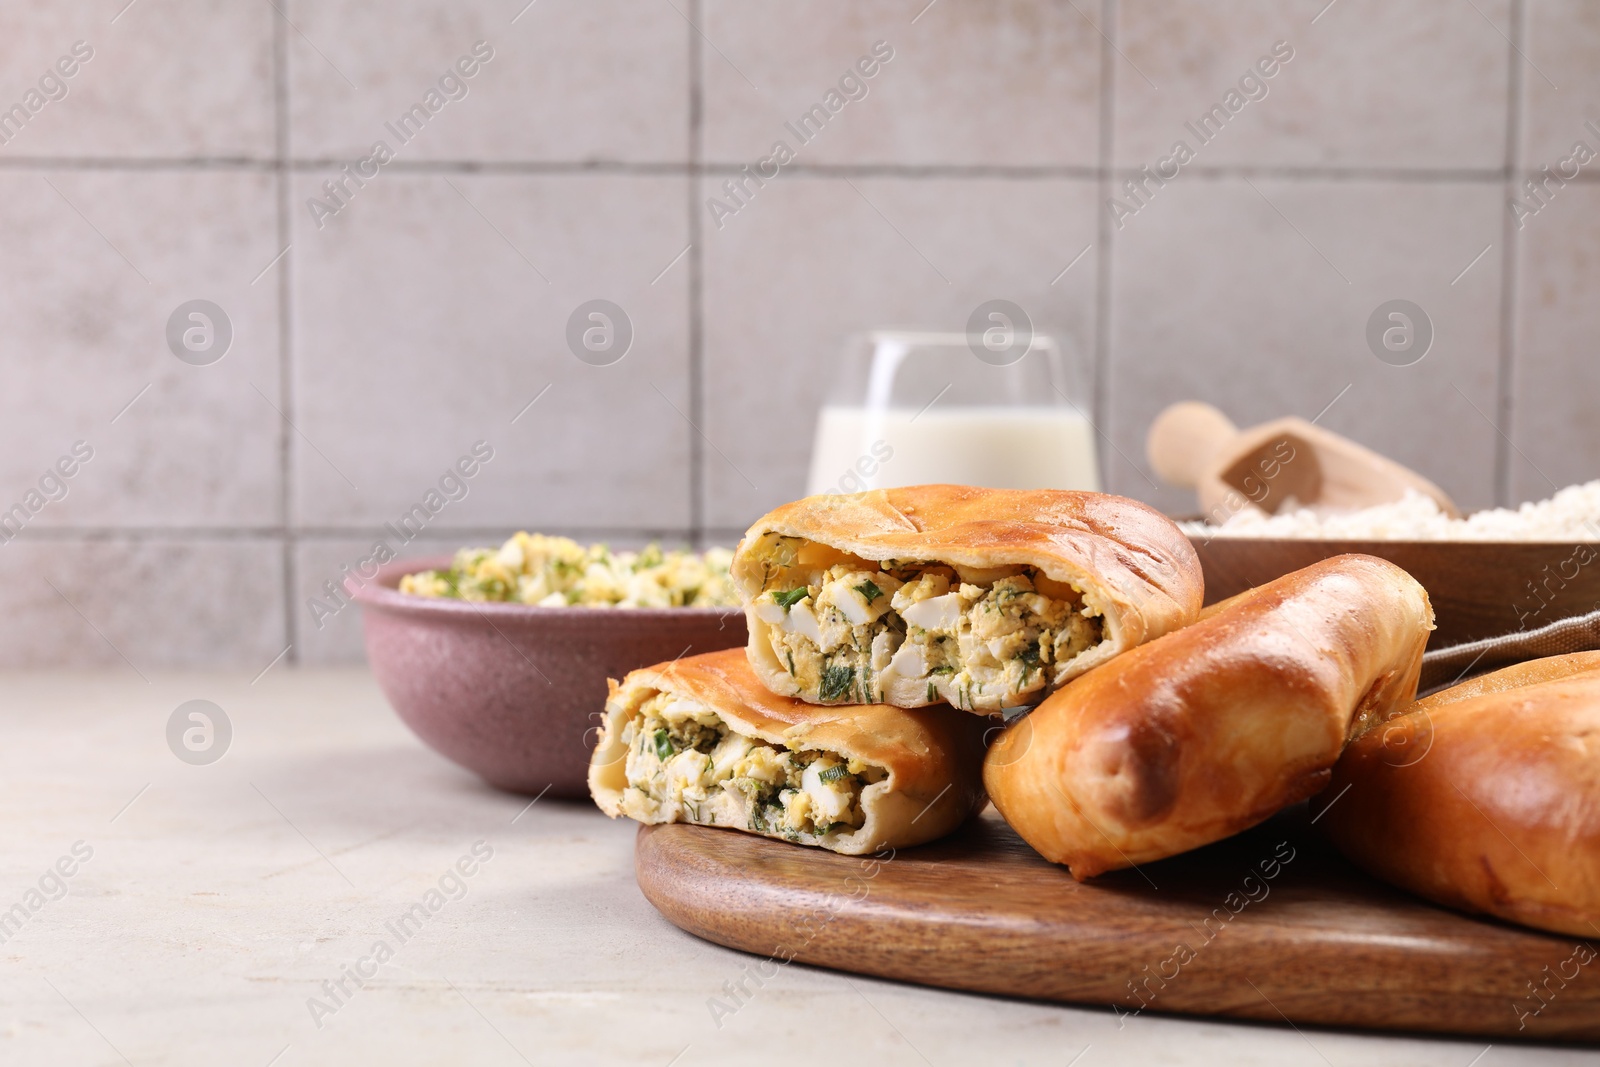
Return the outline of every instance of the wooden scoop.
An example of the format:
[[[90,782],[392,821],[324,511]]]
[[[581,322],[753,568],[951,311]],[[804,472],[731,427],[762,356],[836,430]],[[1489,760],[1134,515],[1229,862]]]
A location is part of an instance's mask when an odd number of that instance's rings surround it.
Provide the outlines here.
[[[1460,518],[1459,510],[1442,490],[1415,472],[1356,443],[1297,417],[1281,418],[1241,432],[1222,412],[1205,403],[1190,401],[1171,405],[1156,418],[1147,436],[1147,457],[1158,476],[1171,485],[1195,488],[1205,520],[1216,525],[1251,504],[1272,515],[1291,499],[1299,506],[1323,512],[1353,510],[1400,500],[1409,488],[1433,499],[1449,517]]]

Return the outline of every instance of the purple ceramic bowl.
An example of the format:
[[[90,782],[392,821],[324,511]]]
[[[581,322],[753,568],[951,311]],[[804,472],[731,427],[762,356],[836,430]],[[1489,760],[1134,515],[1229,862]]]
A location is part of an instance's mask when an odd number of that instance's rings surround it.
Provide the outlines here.
[[[405,723],[429,746],[497,787],[519,793],[587,797],[586,772],[607,693],[607,677],[620,680],[630,670],[684,656],[744,645],[748,635],[743,612],[736,608],[623,609],[590,607],[546,607],[419,597],[396,591],[403,574],[449,566],[450,557],[396,561],[380,569],[377,578],[353,593],[361,605],[368,661],[384,694]]]

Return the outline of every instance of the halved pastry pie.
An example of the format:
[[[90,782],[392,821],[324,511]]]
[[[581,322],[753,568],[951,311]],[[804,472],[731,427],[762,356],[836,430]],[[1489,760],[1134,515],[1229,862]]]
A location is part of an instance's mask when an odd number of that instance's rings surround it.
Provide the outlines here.
[[[817,495],[775,509],[750,528],[735,552],[731,574],[748,616],[750,661],[769,690],[815,703],[884,703],[911,708],[942,702],[982,714],[1038,701],[1053,688],[1124,651],[1195,620],[1202,604],[1202,573],[1193,547],[1170,519],[1133,500],[1090,492],[996,490],[946,485],[928,485],[844,495]]]
[[[736,829],[852,855],[924,843],[949,833],[986,804],[981,779],[985,721],[946,707],[905,709],[876,705],[831,709],[772,694],[758,681],[742,650],[732,648],[632,671],[620,685],[612,679],[602,730],[588,771],[591,794],[604,813],[650,823],[685,822]]]

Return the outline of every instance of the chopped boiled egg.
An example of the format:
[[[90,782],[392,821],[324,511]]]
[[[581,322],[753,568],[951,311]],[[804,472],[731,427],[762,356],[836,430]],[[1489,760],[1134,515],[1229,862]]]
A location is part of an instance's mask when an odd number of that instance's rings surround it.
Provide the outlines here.
[[[924,647],[917,643],[905,643],[900,646],[890,661],[889,669],[900,676],[908,678],[920,678],[926,675],[929,667]]]
[[[849,812],[853,802],[852,781],[841,764],[835,761],[819,759],[810,764],[803,773],[801,783],[803,789],[810,797],[815,820],[820,823],[831,823],[843,819]]]
[[[903,635],[891,630],[883,630],[873,637],[871,647],[871,666],[873,671],[881,671],[886,669],[904,639]]]
[[[948,593],[944,595],[922,600],[908,606],[900,613],[907,623],[929,630],[953,631],[958,627],[963,611],[962,597],[960,593]]]
[[[802,602],[790,608],[783,622],[784,629],[804,637],[819,645],[823,644],[823,637],[817,617],[808,603]]]

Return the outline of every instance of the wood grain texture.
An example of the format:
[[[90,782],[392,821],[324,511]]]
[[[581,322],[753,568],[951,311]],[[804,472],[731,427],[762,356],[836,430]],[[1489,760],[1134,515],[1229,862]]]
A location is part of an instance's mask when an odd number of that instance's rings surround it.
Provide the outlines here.
[[[1600,608],[1600,545],[1560,543],[1353,541],[1246,538],[1192,538],[1203,567],[1207,605],[1341,553],[1363,553],[1386,559],[1408,571],[1428,592],[1436,614],[1436,627],[1428,648],[1438,649],[1480,638],[1529,629]]]
[[[1392,1030],[1447,1032],[1527,1040],[1600,1041],[1600,959],[1580,967],[1576,978],[1551,979],[1572,956],[1578,941],[1445,911],[1369,879],[1331,852],[1301,806],[1217,846],[1081,884],[1037,856],[990,811],[950,839],[880,858],[839,856],[733,832],[685,825],[641,827],[636,844],[636,874],[644,895],[673,923],[699,937],[762,956],[952,989],[1147,1011]]]

